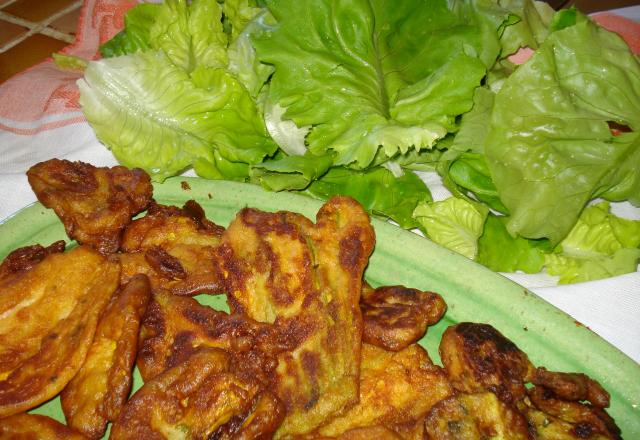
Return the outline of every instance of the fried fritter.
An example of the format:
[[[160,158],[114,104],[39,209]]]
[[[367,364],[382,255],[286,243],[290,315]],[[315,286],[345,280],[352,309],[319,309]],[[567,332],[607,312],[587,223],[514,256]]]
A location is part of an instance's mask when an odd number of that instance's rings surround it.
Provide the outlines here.
[[[314,440],[327,440],[331,439],[338,440],[402,440],[402,437],[392,430],[383,426],[376,425],[368,427],[356,428],[351,429],[336,437],[313,437]]]
[[[545,413],[530,406],[522,410],[526,417],[536,440],[610,440],[612,437],[602,435],[596,432],[592,432],[589,427],[579,427],[563,420]]]
[[[204,347],[219,348],[234,353],[234,359],[245,359],[242,368],[247,374],[266,384],[271,381],[276,365],[276,355],[290,346],[278,346],[279,336],[272,325],[257,322],[243,315],[225,313],[200,304],[194,298],[175,296],[163,290],[155,293],[149,305],[141,327],[137,365],[142,377],[146,381],[175,366],[189,358],[193,353]]]
[[[0,420],[0,440],[86,440],[84,435],[47,416],[23,413],[19,413]]]
[[[460,391],[469,393],[487,391],[492,391],[505,403],[515,405],[526,417],[530,425],[537,433],[537,438],[544,439],[601,438],[618,439],[620,431],[613,420],[602,408],[608,406],[609,396],[599,383],[583,374],[551,372],[542,367],[534,368],[525,354],[494,328],[486,324],[461,323],[447,329],[443,335],[440,346],[441,358],[454,387]],[[528,392],[525,386],[529,381],[537,385]],[[592,404],[580,403],[588,399]]]
[[[564,439],[612,439],[616,440],[621,438],[619,429],[612,418],[602,409],[589,404],[568,401],[560,399],[551,390],[535,385],[528,394],[533,406],[543,413],[547,419],[554,420],[555,424],[554,428],[549,428],[549,421],[545,422],[536,411],[526,411],[527,416],[539,434],[539,438],[556,438],[552,434],[556,431],[564,435],[557,438]]]
[[[454,388],[459,391],[467,393],[475,393],[485,391],[492,391],[504,402],[512,404],[521,399],[526,395],[525,383],[534,375],[534,368],[527,356],[512,342],[490,325],[464,322],[447,328],[442,337],[439,348],[441,359]]]
[[[12,274],[0,280],[0,380],[0,417],[16,414],[34,407],[59,393],[81,367],[94,335],[99,317],[118,285],[120,265],[105,258],[92,249],[82,246],[65,253],[56,253],[48,256],[29,271]]]
[[[443,400],[434,406],[427,417],[425,423],[425,440],[472,440],[496,438],[514,440],[526,440],[534,438],[528,430],[527,420],[514,408],[499,400],[496,395],[490,392],[473,394],[458,394]]]
[[[145,273],[150,279],[153,290],[166,289],[177,295],[194,295],[200,293],[222,293],[223,289],[221,285],[216,262],[217,255],[215,249],[219,243],[223,228],[206,219],[204,211],[195,201],[190,200],[181,208],[152,203],[145,216],[132,222],[125,230],[121,247],[125,253],[119,255],[123,266],[122,282],[139,273]]]
[[[364,325],[363,336],[363,342],[369,343],[391,351],[398,351],[416,342],[424,336],[428,326],[437,323],[442,317],[446,310],[446,304],[440,295],[432,292],[426,292],[402,286],[385,286],[374,289],[365,284],[360,302]]]
[[[138,338],[140,323],[150,297],[150,285],[145,275],[138,275],[113,296],[97,327],[96,333],[84,363],[79,371],[63,391],[60,396],[62,408],[68,424],[90,438],[97,439],[103,436],[108,421],[116,420],[131,391],[133,366],[136,358]]]
[[[119,247],[122,230],[131,220],[132,216],[144,210],[152,198],[152,188],[148,174],[140,169],[128,169],[122,166],[97,168],[87,163],[53,159],[32,166],[27,172],[29,183],[40,202],[45,206],[53,209],[63,223],[68,236],[82,244],[89,245],[103,254],[116,252]]]
[[[435,404],[453,393],[451,386],[443,370],[432,362],[427,353],[421,346],[414,344],[398,352],[391,352],[369,344],[363,344],[359,393],[359,402],[347,411],[331,420],[317,431],[320,436],[337,437],[352,429],[380,425],[393,429],[394,425],[412,425],[420,423]]]
[[[49,254],[65,252],[65,242],[61,240],[55,242],[48,246],[44,247],[38,244],[19,248],[13,251],[7,255],[0,265],[0,280],[12,273],[27,271],[40,262]]]
[[[357,202],[347,197],[334,197],[319,210],[315,226],[303,216],[288,212],[268,213],[249,208],[241,210],[225,232],[219,248],[231,310],[262,322],[274,323],[282,332],[299,341],[295,349],[279,354],[276,375],[276,393],[285,403],[287,415],[275,437],[307,433],[318,427],[334,414],[343,411],[357,401],[362,322],[359,304],[363,273],[374,245],[375,236],[367,214]]]
[[[133,395],[124,408],[117,422],[112,426],[111,439],[156,439],[160,438],[207,439],[242,439],[269,438],[282,421],[284,410],[279,400],[256,381],[235,375],[232,370],[232,356],[223,350],[213,349],[204,349],[193,354],[184,362],[164,372],[147,382]]]
[[[609,406],[610,396],[608,392],[596,381],[581,373],[566,373],[549,371],[542,367],[538,367],[531,381],[534,385],[539,385],[553,392],[558,398],[568,401],[588,401],[594,406],[600,408],[605,408]]]

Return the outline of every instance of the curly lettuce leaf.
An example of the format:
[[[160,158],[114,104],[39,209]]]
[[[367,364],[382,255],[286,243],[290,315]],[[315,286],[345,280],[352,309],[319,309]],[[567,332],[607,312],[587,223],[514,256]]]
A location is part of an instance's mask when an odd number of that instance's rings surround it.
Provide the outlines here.
[[[321,199],[327,199],[335,195],[344,195],[351,196],[363,205],[372,214],[389,218],[404,228],[413,228],[419,226],[411,215],[419,203],[432,200],[429,190],[422,180],[413,173],[408,172],[399,177],[394,176],[392,172],[382,167],[376,167],[363,172],[340,167],[336,167],[331,169],[319,179],[313,182],[306,191],[310,194]]]
[[[482,234],[485,221],[488,214],[488,209],[482,205],[455,197],[451,197],[442,201],[430,203],[420,203],[414,211],[413,216],[419,223],[422,229],[431,240],[471,259],[475,259],[478,252],[478,239]]]
[[[501,200],[510,213],[507,229],[511,234],[532,238],[549,238],[555,245],[569,233],[583,208],[590,199],[599,196],[615,200],[627,199],[635,204],[640,204],[640,64],[620,37],[597,26],[588,19],[551,33],[529,61],[520,67],[506,80],[495,98],[490,130],[485,143],[485,152],[491,175]],[[630,127],[631,132],[614,137],[609,128],[610,121]]]
[[[381,147],[387,157],[413,149],[428,149],[449,131],[455,129],[455,117],[471,109],[473,92],[486,73],[486,60],[494,60],[499,50],[496,31],[476,24],[484,19],[476,15],[458,15],[448,8],[446,0],[435,0],[428,3],[412,0],[402,2],[353,0],[306,2],[286,1],[267,1],[267,6],[277,21],[276,25],[253,38],[259,59],[275,67],[269,90],[271,100],[286,109],[284,117],[292,120],[298,127],[313,126],[306,139],[310,151],[318,156],[334,150],[337,164],[364,169],[371,165]]]
[[[149,51],[92,62],[87,67],[84,78],[78,82],[81,93],[80,101],[85,115],[93,127],[99,140],[110,147],[117,159],[124,165],[143,168],[156,180],[162,180],[187,168],[200,158],[213,162],[213,149],[217,150],[226,160],[234,162],[257,163],[275,151],[276,146],[266,134],[262,120],[252,99],[238,81],[223,69],[199,68],[190,76],[186,71],[172,63],[162,51]]]

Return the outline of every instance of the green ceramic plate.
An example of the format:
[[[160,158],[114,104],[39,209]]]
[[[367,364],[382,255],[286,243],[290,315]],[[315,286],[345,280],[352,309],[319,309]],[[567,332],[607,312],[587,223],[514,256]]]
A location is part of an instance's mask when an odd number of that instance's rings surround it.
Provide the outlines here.
[[[448,304],[448,310],[444,319],[429,331],[421,342],[434,359],[438,360],[437,347],[442,333],[447,326],[462,321],[486,322],[491,324],[512,340],[527,353],[535,365],[542,365],[552,370],[584,372],[601,382],[612,395],[610,411],[627,439],[640,438],[640,366],[578,322],[522,287],[495,273],[423,238],[387,223],[373,220],[377,236],[377,244],[366,273],[367,278],[373,285],[398,284],[439,292]],[[240,208],[248,206],[270,211],[287,210],[299,212],[313,219],[322,202],[302,196],[285,193],[269,193],[256,186],[231,182],[213,181],[182,177],[170,179],[155,186],[155,199],[162,203],[181,206],[187,199],[196,199],[205,209],[208,217],[219,224],[226,226]],[[54,213],[37,203],[24,209],[0,225],[0,259],[16,247],[37,243],[46,244],[66,237],[62,226]],[[36,410],[63,420],[58,399]],[[218,297],[210,297],[215,308],[224,304]]]

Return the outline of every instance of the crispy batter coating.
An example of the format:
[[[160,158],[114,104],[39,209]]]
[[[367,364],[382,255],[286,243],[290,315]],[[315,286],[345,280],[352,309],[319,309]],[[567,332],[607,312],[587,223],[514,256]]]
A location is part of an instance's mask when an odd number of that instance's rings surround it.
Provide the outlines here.
[[[82,246],[65,253],[57,253],[50,255],[27,272],[14,274],[0,280],[0,380],[0,417],[16,414],[34,407],[59,393],[81,367],[94,335],[98,319],[118,285],[120,265],[105,258],[92,249]]]
[[[375,236],[367,214],[357,202],[347,197],[334,197],[319,210],[315,226],[303,216],[288,212],[268,213],[248,208],[240,211],[223,235],[223,241],[219,248],[231,309],[236,313],[243,313],[258,321],[273,323],[284,333],[300,342],[293,350],[279,354],[276,381],[276,393],[286,405],[287,415],[275,437],[307,433],[316,428],[334,414],[343,411],[357,401],[362,322],[359,304],[363,273],[374,245]]]
[[[46,416],[24,413],[20,413],[0,420],[0,439],[5,440],[84,440],[87,438],[80,433],[51,418]]]
[[[220,284],[220,276],[218,272],[217,255],[215,249],[219,243],[223,228],[206,219],[204,211],[195,201],[190,200],[181,208],[152,203],[145,216],[132,222],[125,230],[121,247],[125,253],[119,255],[123,266],[122,282],[139,273],[145,273],[150,279],[153,290],[165,289],[179,295],[194,295],[200,293],[222,293],[223,288]]]
[[[525,382],[533,376],[534,368],[527,356],[512,342],[490,325],[464,322],[450,327],[443,334],[439,348],[442,361],[448,376],[456,390],[468,393],[473,393],[485,391],[493,391],[502,401],[512,404],[526,396]]]
[[[558,418],[545,413],[531,406],[527,406],[522,411],[525,415],[536,440],[608,440],[612,438],[592,431],[588,428],[578,428],[577,431],[575,425]]]
[[[315,440],[327,440],[331,439],[344,440],[401,440],[404,438],[387,427],[377,425],[373,426],[358,428],[354,428],[347,431],[336,437],[331,437],[317,436],[311,437]]]
[[[13,251],[7,255],[0,265],[0,279],[4,278],[12,273],[23,272],[28,270],[43,260],[49,254],[65,252],[65,242],[61,240],[55,242],[48,246],[44,247],[38,244],[19,248]]]
[[[98,439],[103,436],[108,421],[116,420],[129,395],[132,384],[132,371],[136,356],[140,323],[150,297],[150,285],[145,275],[138,275],[113,296],[104,314],[98,324],[95,336],[84,363],[76,375],[61,393],[61,403],[68,425],[78,430],[90,438]]]
[[[496,395],[490,392],[473,394],[458,394],[443,400],[434,406],[427,417],[425,423],[425,440],[471,440],[495,438],[515,440],[526,440],[534,438],[529,431],[526,419],[514,408],[498,399]]]
[[[52,159],[32,166],[27,172],[29,182],[39,201],[45,206],[54,210],[63,223],[68,236],[82,244],[92,246],[103,254],[116,252],[119,247],[122,230],[131,220],[132,216],[144,210],[151,199],[153,191],[148,174],[140,169],[130,170],[122,166],[98,168],[86,163]]]
[[[428,326],[437,323],[442,317],[446,310],[446,305],[441,296],[436,293],[422,291],[402,286],[385,286],[374,289],[365,284],[360,302],[364,325],[363,334],[363,341],[391,351],[398,351],[416,342],[424,336]]]
[[[605,408],[609,406],[610,396],[608,392],[596,381],[581,373],[572,373],[552,372],[543,367],[538,367],[531,381],[536,385],[540,385],[552,391],[558,398],[568,401],[589,401],[594,407]]]
[[[525,414],[541,439],[549,439],[553,438],[564,439],[621,439],[621,433],[614,421],[603,409],[587,404],[576,402],[571,402],[558,398],[553,391],[536,385],[528,393],[534,408],[525,409]]]
[[[144,384],[131,398],[124,408],[118,420],[112,427],[111,438],[115,440],[124,439],[150,439],[173,438],[200,439],[241,439],[268,438],[279,425],[284,415],[283,406],[274,395],[249,378],[241,378],[232,371],[232,356],[223,350],[215,349],[204,349],[195,353],[184,362],[162,373]]]
[[[319,436],[334,437],[343,435],[351,429],[379,425],[393,429],[394,425],[413,425],[421,422],[428,412],[436,403],[452,394],[453,390],[443,370],[432,363],[427,353],[421,346],[414,344],[398,352],[391,352],[369,344],[363,344],[360,381],[359,403],[318,429]]]
[[[280,347],[277,333],[272,325],[257,322],[243,315],[235,314],[230,315],[200,304],[194,298],[177,296],[165,291],[160,291],[155,293],[145,315],[140,332],[140,341],[137,365],[143,379],[147,381],[188,359],[193,353],[204,347],[224,349],[235,354],[234,359],[244,359],[240,369],[263,383],[269,383],[274,373],[277,353],[291,347],[285,345]]]

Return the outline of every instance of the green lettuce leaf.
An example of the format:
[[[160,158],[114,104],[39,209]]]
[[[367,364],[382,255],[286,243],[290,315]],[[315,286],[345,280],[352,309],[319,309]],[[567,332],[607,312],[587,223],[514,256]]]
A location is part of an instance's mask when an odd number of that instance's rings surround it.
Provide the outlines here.
[[[225,0],[222,5],[224,16],[224,22],[230,30],[231,39],[234,40],[239,37],[246,27],[255,17],[263,12],[263,8],[259,7],[254,0]]]
[[[638,262],[640,259],[640,249],[634,249],[624,248],[617,251],[612,256],[602,256],[598,258],[586,259],[571,258],[556,254],[548,254],[546,258],[547,273],[559,276],[558,284],[566,284],[597,280],[615,276],[636,271]]]
[[[52,55],[55,65],[59,68],[63,70],[78,71],[84,71],[88,64],[88,60],[77,56],[65,54],[57,53],[53,53]]]
[[[246,47],[249,39],[241,33],[234,41],[233,55],[228,57],[229,37],[223,27],[222,6],[215,0],[166,0],[163,4],[137,5],[126,14],[126,29],[109,44],[110,55],[121,55],[89,63],[83,80],[79,81],[82,107],[99,140],[109,147],[120,162],[128,166],[144,168],[158,181],[192,167],[202,176],[240,180],[249,179],[249,165],[260,162],[275,153],[277,146],[268,135],[262,116],[262,107],[257,100],[257,95],[270,71],[268,66],[259,67],[253,49]],[[242,32],[248,16],[259,11],[253,9],[249,12],[247,2],[233,2],[228,5],[229,18],[238,32]]]
[[[392,172],[385,168],[379,167],[373,168],[366,171],[357,171],[341,167],[336,167],[331,169],[319,179],[313,182],[306,191],[310,194],[321,199],[327,199],[335,195],[344,195],[351,196],[363,205],[372,214],[389,218],[404,228],[413,228],[418,226],[412,215],[414,210],[419,203],[432,200],[430,192],[422,180],[412,172],[408,172],[399,177],[394,176]]]
[[[489,207],[503,214],[508,214],[508,211],[501,201],[497,190],[492,180],[490,172],[484,155],[476,153],[463,153],[449,165],[444,183],[455,192],[460,192],[466,195],[472,194],[474,198],[484,203]],[[455,184],[457,188],[453,190],[451,183]]]
[[[165,0],[160,9],[150,30],[150,40],[153,49],[161,50],[168,56],[172,63],[191,73],[198,65],[208,67],[226,67],[228,62],[226,50],[228,43],[228,38],[223,28],[222,21],[222,9],[216,0],[195,0],[189,4],[184,0]]]
[[[600,196],[614,200],[628,199],[635,204],[640,203],[640,64],[620,37],[599,27],[587,19],[574,25],[551,33],[529,61],[517,69],[505,82],[495,98],[490,130],[485,143],[485,152],[491,176],[501,200],[510,213],[507,229],[513,235],[517,234],[529,238],[549,238],[555,245],[569,233],[583,208],[590,199]],[[630,127],[633,132],[614,137],[609,128],[610,121]]]
[[[522,0],[509,0],[500,4],[518,17],[517,22],[505,27],[501,40],[502,48],[501,56],[506,56],[515,53],[520,47],[529,47],[533,49],[537,49],[541,43],[545,40],[549,32],[549,28],[555,13],[554,9],[547,3],[542,1]]]
[[[477,22],[488,23],[464,8],[466,16],[450,10],[445,0],[433,0],[427,4],[417,0],[407,0],[402,2],[353,0],[306,2],[286,1],[267,1],[268,8],[277,21],[276,25],[253,38],[259,59],[275,67],[269,90],[271,100],[286,110],[283,118],[290,119],[299,127],[312,126],[306,139],[310,151],[319,156],[333,150],[336,154],[336,163],[362,169],[370,166],[381,147],[387,158],[414,149],[428,149],[449,131],[456,129],[455,118],[471,108],[473,92],[486,74],[487,63],[493,63],[499,51],[497,32],[487,26],[476,26]]]
[[[100,46],[100,52],[103,58],[109,58],[133,53],[139,50],[147,50],[151,48],[151,42],[150,31],[161,9],[160,4],[142,3],[127,11],[125,15],[125,28],[110,40]]]
[[[226,160],[234,162],[257,163],[275,151],[276,146],[268,136],[254,102],[243,87],[223,69],[198,68],[191,76],[183,69],[173,64],[162,51],[149,51],[92,62],[87,67],[84,78],[78,82],[81,93],[80,103],[99,140],[110,147],[117,159],[126,166],[144,168],[158,181],[183,171],[201,157],[213,163],[213,149],[217,150]]]
[[[586,208],[569,234],[558,246],[555,252],[546,258],[547,273],[560,276],[559,283],[568,283],[593,280],[618,275],[635,271],[640,257],[640,220],[636,221],[620,218],[610,212],[609,202],[602,202]]]
[[[483,233],[478,242],[478,253],[476,261],[495,271],[502,272],[511,272],[522,271],[526,273],[539,273],[545,265],[545,258],[553,249],[549,241],[545,239],[533,240],[511,236],[506,229],[506,217],[489,214],[485,223]]]
[[[252,167],[252,178],[266,188],[273,191],[290,190],[301,190],[307,188],[312,181],[316,180],[326,173],[333,163],[332,155],[318,156],[308,154],[303,156],[285,156],[274,160],[270,160],[257,164]]]
[[[431,240],[471,259],[475,259],[478,252],[478,239],[482,234],[485,221],[488,214],[488,209],[482,205],[455,197],[451,197],[442,201],[430,203],[420,203],[414,211],[413,216],[419,223],[422,229]]]

